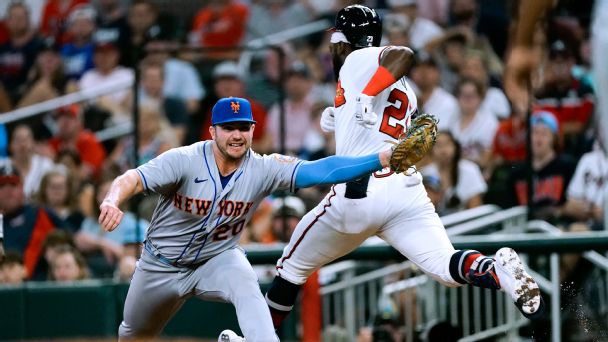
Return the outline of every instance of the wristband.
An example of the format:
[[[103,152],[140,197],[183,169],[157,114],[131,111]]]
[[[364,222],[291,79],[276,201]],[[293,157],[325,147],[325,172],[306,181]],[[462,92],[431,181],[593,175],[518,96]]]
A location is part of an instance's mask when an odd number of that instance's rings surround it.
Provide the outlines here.
[[[388,69],[381,65],[377,69],[375,73],[371,78],[366,86],[362,92],[364,94],[370,96],[375,96],[393,84],[397,81],[393,75]]]
[[[0,214],[0,240],[3,240],[3,214]]]

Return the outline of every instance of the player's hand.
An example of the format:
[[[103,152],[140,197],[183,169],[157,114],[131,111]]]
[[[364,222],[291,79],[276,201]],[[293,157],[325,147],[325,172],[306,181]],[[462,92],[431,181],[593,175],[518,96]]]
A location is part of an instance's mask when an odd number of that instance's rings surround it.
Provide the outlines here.
[[[100,206],[100,215],[98,221],[101,227],[105,231],[110,232],[114,230],[118,225],[121,221],[124,214],[115,204],[109,201],[104,200]]]
[[[513,111],[519,113],[525,113],[531,101],[532,76],[539,63],[538,53],[534,48],[522,47],[514,47],[510,52],[506,62],[503,80],[504,88],[506,94],[511,103]]]
[[[335,119],[334,115],[335,109],[332,105],[332,107],[326,107],[321,116],[320,125],[321,128],[323,132],[329,133],[335,131]]]
[[[377,120],[377,114],[373,111],[373,107],[372,103],[373,97],[364,94],[360,94],[356,99],[356,105],[355,116],[357,121],[362,125],[367,128],[372,128],[376,124]]]
[[[4,256],[5,254],[2,240],[0,238],[0,261],[1,263],[4,259]]]

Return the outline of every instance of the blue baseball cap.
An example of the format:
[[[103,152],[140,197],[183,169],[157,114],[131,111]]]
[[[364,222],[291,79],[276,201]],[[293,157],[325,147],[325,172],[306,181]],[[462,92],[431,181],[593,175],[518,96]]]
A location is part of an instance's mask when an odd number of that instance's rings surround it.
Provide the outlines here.
[[[245,122],[256,123],[252,116],[252,112],[250,102],[246,99],[235,97],[221,98],[214,106],[212,109],[212,125],[222,124],[232,122]]]
[[[540,124],[542,124],[549,128],[554,134],[558,134],[559,129],[559,125],[557,120],[555,116],[551,113],[547,111],[539,111],[532,114],[531,120],[531,125],[534,126]]]

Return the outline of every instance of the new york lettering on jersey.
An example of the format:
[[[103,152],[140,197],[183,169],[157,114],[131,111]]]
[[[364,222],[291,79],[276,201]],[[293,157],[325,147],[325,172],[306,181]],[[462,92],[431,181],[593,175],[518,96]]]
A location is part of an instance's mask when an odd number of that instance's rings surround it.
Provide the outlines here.
[[[144,181],[145,190],[159,193],[161,197],[148,231],[147,239],[163,256],[181,263],[189,263],[206,259],[236,245],[240,234],[261,200],[269,193],[279,188],[293,189],[293,175],[300,160],[281,158],[274,156],[261,156],[250,152],[223,188],[209,140],[173,150],[158,157],[137,169]],[[258,177],[262,173],[266,177]]]

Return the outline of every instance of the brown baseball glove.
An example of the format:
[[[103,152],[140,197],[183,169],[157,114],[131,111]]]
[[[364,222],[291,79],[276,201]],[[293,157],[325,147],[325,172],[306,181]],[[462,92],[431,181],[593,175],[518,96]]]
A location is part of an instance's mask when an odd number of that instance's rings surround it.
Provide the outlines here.
[[[394,145],[392,149],[393,150],[390,161],[391,170],[400,173],[406,172],[409,168],[413,166],[423,158],[433,147],[437,136],[437,128],[438,120],[431,114],[425,114],[419,115],[413,119],[407,131],[403,133]]]

